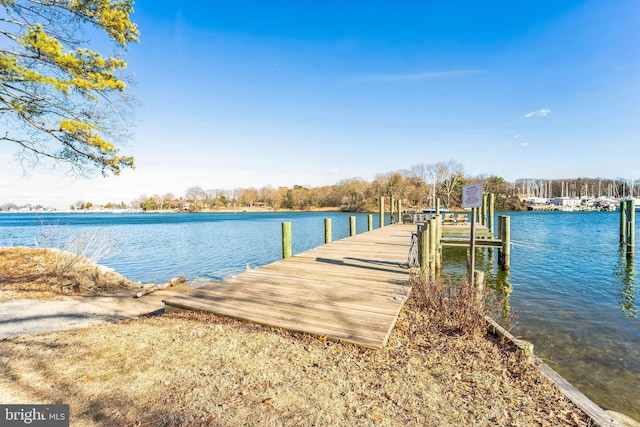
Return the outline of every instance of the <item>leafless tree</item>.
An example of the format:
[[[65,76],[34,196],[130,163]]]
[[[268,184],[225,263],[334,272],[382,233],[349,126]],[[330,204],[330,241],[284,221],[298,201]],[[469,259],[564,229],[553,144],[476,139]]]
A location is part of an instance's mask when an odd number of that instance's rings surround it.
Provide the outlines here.
[[[452,160],[447,163],[439,163],[437,168],[438,172],[438,176],[442,178],[441,185],[442,189],[447,201],[447,207],[451,207],[451,196],[457,185],[464,176],[463,174],[464,168],[462,164]]]

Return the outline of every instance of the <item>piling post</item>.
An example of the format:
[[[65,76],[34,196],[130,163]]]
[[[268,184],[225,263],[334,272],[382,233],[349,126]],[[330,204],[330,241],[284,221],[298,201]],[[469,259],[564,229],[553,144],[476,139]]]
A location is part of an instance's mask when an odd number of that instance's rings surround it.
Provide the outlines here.
[[[510,216],[502,216],[501,235],[502,245],[501,252],[499,258],[499,263],[501,268],[505,270],[510,270]]]
[[[429,278],[429,260],[430,256],[429,251],[429,236],[428,225],[418,225],[418,248],[420,271],[421,277],[426,280],[430,279]]]
[[[504,242],[503,240],[503,236],[504,232],[503,233],[504,221],[504,217],[505,216],[502,215],[498,216],[497,235],[496,237],[502,241],[501,247],[499,248],[498,249],[498,264],[500,268],[502,266],[503,254],[503,250],[502,246]]]
[[[356,234],[356,216],[351,216],[349,217],[350,223],[349,221],[350,227],[350,236],[355,236]]]
[[[439,214],[436,218],[436,238],[435,236],[436,241],[435,246],[436,244],[436,267],[438,271],[442,268],[442,245],[441,240],[442,242],[443,224],[443,218]]]
[[[441,204],[440,199],[441,198],[436,198],[435,201],[435,211],[436,215],[440,215]]]
[[[368,215],[367,217],[368,221],[368,231],[372,231],[373,227],[373,215],[369,214]]]
[[[624,201],[620,201],[619,212],[620,210],[620,238],[619,240],[621,244],[625,244],[626,242],[626,225],[627,221],[626,214],[626,208],[627,202],[625,199]]]
[[[291,226],[291,222],[282,222],[282,254],[283,258],[287,258],[292,256],[292,251],[291,247],[292,245]]]
[[[487,227],[492,234],[494,230],[494,225],[495,203],[495,195],[494,193],[490,193],[488,194],[487,207]]]
[[[484,226],[488,225],[487,224],[487,194],[483,192],[482,198],[482,202],[480,210],[480,224]]]
[[[424,245],[422,240],[422,236],[424,225],[422,224],[418,224],[416,229],[417,241],[417,250],[418,254],[417,255],[418,263],[421,269],[425,268],[424,251]]]
[[[402,209],[402,198],[398,199],[397,204],[398,220],[397,222],[401,224],[403,223],[403,221],[402,214],[403,216]]]
[[[380,228],[384,227],[384,196],[380,196],[379,201],[379,210],[380,218],[379,225],[380,223]]]
[[[325,244],[331,242],[332,240],[332,228],[331,219],[329,218],[325,218],[324,220],[325,240]]]
[[[395,197],[391,196],[390,201],[390,224],[394,224],[394,215],[395,201]]]
[[[437,227],[438,221],[437,217],[429,220],[428,223],[428,232],[429,236],[428,241],[429,267],[430,276],[434,277],[437,267]]]
[[[632,258],[634,254],[635,238],[635,199],[630,199],[627,203],[627,209],[626,248],[626,253],[628,258]]]

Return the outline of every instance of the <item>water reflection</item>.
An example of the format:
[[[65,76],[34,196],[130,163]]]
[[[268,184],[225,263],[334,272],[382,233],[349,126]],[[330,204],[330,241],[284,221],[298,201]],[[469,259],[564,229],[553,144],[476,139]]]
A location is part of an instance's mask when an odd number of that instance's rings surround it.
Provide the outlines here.
[[[614,272],[614,275],[619,278],[618,285],[618,297],[621,310],[626,317],[633,318],[637,316],[638,310],[635,298],[635,280],[634,257],[626,257],[626,251],[622,248],[617,268]]]
[[[510,277],[509,270],[505,270],[499,267],[497,263],[498,256],[497,255],[498,250],[493,248],[479,250],[476,254],[476,260],[481,261],[477,264],[485,273],[485,278],[488,286],[495,291],[494,296],[496,299],[502,323],[506,326],[510,327],[510,320],[512,317],[512,312],[510,302],[510,295],[513,290],[513,286],[509,282]]]
[[[513,286],[509,282],[510,275],[508,270],[498,269],[495,275],[494,289],[495,289],[501,310],[501,319],[506,326],[510,327],[510,321],[512,312],[510,302],[510,295],[513,290]]]

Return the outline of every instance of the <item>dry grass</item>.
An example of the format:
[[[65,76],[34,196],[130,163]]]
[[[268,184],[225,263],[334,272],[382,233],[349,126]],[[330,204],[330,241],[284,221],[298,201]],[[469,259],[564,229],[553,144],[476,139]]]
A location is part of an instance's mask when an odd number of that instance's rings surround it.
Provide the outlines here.
[[[589,420],[523,359],[517,350],[494,336],[479,332],[461,333],[434,323],[423,302],[412,296],[403,309],[387,346],[381,350],[374,350],[209,315],[185,312],[44,335],[13,338],[0,342],[0,395],[3,403],[70,403],[72,425],[83,426],[241,425],[256,426],[288,425],[439,426],[589,426]],[[2,264],[8,257],[0,255],[0,271],[6,271]]]
[[[495,292],[485,286],[478,287],[470,285],[466,278],[454,284],[450,277],[439,277],[434,280],[426,280],[416,273],[409,278],[418,308],[428,314],[430,321],[430,327],[435,328],[445,334],[485,335],[486,331],[486,317],[494,318],[502,314],[505,301],[497,297]]]
[[[118,273],[99,266],[94,262],[77,254],[56,249],[41,249],[17,247],[15,248],[0,248],[0,301],[22,298],[45,300],[52,300],[63,294],[72,293],[79,295],[94,295],[119,289],[140,287]]]

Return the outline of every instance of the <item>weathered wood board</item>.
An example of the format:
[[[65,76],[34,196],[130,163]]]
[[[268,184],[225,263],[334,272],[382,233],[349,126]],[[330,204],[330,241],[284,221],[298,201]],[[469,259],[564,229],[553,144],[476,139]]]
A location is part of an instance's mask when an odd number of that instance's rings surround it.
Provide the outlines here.
[[[327,244],[253,270],[196,289],[190,294],[171,297],[164,301],[167,311],[179,309],[204,311],[267,325],[349,342],[372,348],[381,348],[385,346],[401,309],[410,292],[409,271],[404,265],[407,261],[411,239],[415,226],[391,225]]]

